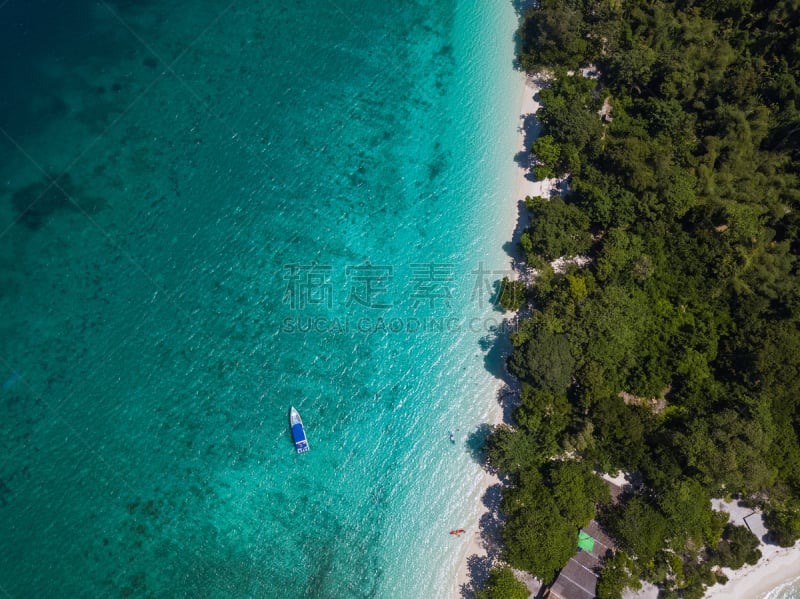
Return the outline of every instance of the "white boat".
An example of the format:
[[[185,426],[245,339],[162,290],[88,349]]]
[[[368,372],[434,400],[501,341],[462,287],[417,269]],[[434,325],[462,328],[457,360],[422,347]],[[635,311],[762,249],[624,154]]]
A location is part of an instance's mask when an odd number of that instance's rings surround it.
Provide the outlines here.
[[[290,425],[297,453],[302,454],[309,451],[309,447],[302,420],[297,410],[293,407],[291,407],[289,416],[290,420]]]

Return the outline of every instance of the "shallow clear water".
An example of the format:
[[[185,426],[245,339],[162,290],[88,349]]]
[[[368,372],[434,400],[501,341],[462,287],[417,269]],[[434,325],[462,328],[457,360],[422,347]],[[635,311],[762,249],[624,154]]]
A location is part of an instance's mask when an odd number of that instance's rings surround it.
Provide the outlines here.
[[[515,13],[510,3],[461,0],[294,2],[12,2],[0,7],[1,48],[0,143],[0,514],[0,584],[9,596],[79,596],[442,597],[453,591],[452,570],[464,541],[446,534],[471,517],[479,470],[471,456],[491,404],[500,358],[490,348],[500,314],[491,307],[489,286],[501,275],[513,176],[519,78],[511,66]],[[289,405],[299,408],[306,425],[312,452],[295,456],[287,426]]]
[[[764,599],[796,599],[800,598],[800,579],[798,579],[785,583],[772,591],[765,596]]]

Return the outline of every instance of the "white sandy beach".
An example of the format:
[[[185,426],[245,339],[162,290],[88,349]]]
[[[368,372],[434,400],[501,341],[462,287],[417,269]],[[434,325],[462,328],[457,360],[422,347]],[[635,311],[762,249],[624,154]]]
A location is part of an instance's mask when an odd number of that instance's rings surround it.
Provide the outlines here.
[[[517,232],[526,222],[519,223],[519,218],[525,218],[524,212],[519,209],[526,196],[533,195],[548,196],[553,186],[553,181],[532,181],[526,177],[529,170],[521,166],[517,170],[514,195],[515,200],[507,212],[508,220],[505,224],[507,235],[506,239],[514,239]],[[462,551],[454,597],[461,597],[461,588],[471,583],[469,562],[477,557],[486,559],[488,549],[487,542],[482,536],[480,521],[487,513],[487,509],[482,509],[474,521],[466,523],[469,536]],[[538,134],[538,128],[531,123],[531,117],[539,108],[538,102],[534,99],[540,88],[540,82],[533,78],[522,74],[519,77],[525,77],[525,84],[521,93],[516,154],[520,152],[529,152],[529,145],[531,136]],[[494,485],[499,484],[499,479],[485,470],[475,499],[483,505],[483,499],[487,491]],[[503,408],[495,400],[490,414],[488,423],[493,425],[501,423],[503,419]],[[516,258],[512,255],[508,255],[508,269],[513,270]],[[500,392],[502,384],[499,380],[494,395]],[[532,584],[528,582],[530,588]]]
[[[482,538],[479,524],[480,518],[472,522],[467,522],[468,537],[464,546],[459,564],[456,587],[453,596],[458,598],[463,596],[461,590],[471,582],[469,560],[473,555],[484,559],[487,555],[487,548]],[[481,501],[481,499],[485,493],[492,485],[497,484],[499,480],[488,472],[484,472],[477,497],[477,501]],[[499,422],[501,418],[499,415],[497,421]]]
[[[539,135],[539,126],[537,122],[531,123],[530,116],[535,114],[538,110],[540,105],[536,97],[542,88],[543,79],[536,75],[526,74],[524,92],[521,102],[519,127],[518,152],[530,152],[529,142]],[[528,178],[529,169],[518,168],[516,187],[516,196],[518,200],[523,200],[528,196],[549,196],[554,184],[553,180],[533,181]]]
[[[763,599],[769,592],[786,583],[800,578],[800,541],[794,547],[782,548],[775,545],[761,544],[762,559],[754,566],[746,566],[740,570],[732,571],[728,569],[722,569],[730,580],[724,585],[716,585],[710,588],[705,595],[706,599]]]

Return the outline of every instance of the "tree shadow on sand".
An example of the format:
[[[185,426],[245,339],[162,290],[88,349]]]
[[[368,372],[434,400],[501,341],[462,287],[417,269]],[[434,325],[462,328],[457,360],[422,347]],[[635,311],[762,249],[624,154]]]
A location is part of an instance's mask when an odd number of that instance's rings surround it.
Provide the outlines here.
[[[534,164],[533,156],[531,153],[531,147],[535,140],[540,136],[543,126],[537,115],[538,111],[521,115],[522,122],[517,131],[522,134],[523,140],[522,149],[517,152],[513,158],[518,167],[525,171],[525,179],[532,182],[537,181],[532,168]],[[540,74],[529,74],[527,76],[527,83],[525,89],[526,94],[532,93],[533,88],[541,89],[547,86],[548,82],[546,78]],[[532,98],[537,103],[541,102],[538,92]]]
[[[500,506],[502,498],[502,486],[499,482],[487,488],[482,498],[482,502],[487,510],[480,519],[479,526],[480,544],[486,555],[474,554],[468,557],[467,562],[470,581],[462,585],[460,591],[461,597],[468,599],[474,597],[475,590],[484,587],[488,580],[489,574],[494,563],[499,559],[501,552],[501,535],[503,519],[500,510]]]
[[[467,435],[465,445],[472,459],[486,469],[490,471],[486,459],[485,446],[485,442],[492,430],[492,426],[487,423],[481,423],[476,429]]]
[[[519,17],[523,16],[526,11],[530,8],[534,8],[537,4],[535,0],[512,0],[512,5],[516,13]]]
[[[522,169],[526,171],[525,178],[530,181],[537,181],[532,171],[533,161],[533,157],[530,151],[531,146],[541,133],[542,126],[535,113],[530,113],[522,116],[522,124],[519,131],[523,134],[523,148],[514,155],[514,162]]]
[[[485,587],[492,567],[500,559],[502,548],[502,529],[504,517],[500,509],[502,500],[502,490],[508,481],[501,477],[499,481],[489,486],[485,491],[481,499],[486,510],[480,518],[478,527],[479,543],[483,550],[483,555],[475,554],[468,556],[467,563],[469,582],[461,585],[460,595],[466,599],[473,598],[476,590]],[[466,437],[466,446],[472,458],[494,477],[499,475],[488,462],[485,449],[486,441],[494,427],[487,423],[482,423]],[[512,413],[518,402],[519,392],[505,386],[498,391],[498,401],[503,408],[503,422],[507,424],[511,422]]]
[[[484,366],[486,370],[506,385],[511,385],[513,377],[507,372],[506,361],[512,350],[512,346],[509,339],[509,334],[516,325],[516,319],[504,317],[494,326],[490,327],[488,332],[479,341],[479,346],[484,352]]]
[[[512,0],[512,5],[521,24],[523,15],[527,12],[528,9],[535,7],[537,3],[536,0]],[[514,56],[512,64],[517,69],[521,69],[518,58],[520,56],[521,44],[521,40],[518,29],[516,29],[513,36],[515,48]]]
[[[530,212],[526,206],[524,200],[520,199],[517,203],[517,219],[515,228],[513,232],[511,240],[507,242],[503,245],[503,250],[513,259],[512,266],[519,272],[519,268],[524,258],[520,246],[520,242],[522,235],[531,224]]]

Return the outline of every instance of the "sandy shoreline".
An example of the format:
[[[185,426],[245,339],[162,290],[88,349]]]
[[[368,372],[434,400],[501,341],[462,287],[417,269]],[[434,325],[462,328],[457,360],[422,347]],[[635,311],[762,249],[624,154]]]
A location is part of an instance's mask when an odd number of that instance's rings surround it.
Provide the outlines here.
[[[735,571],[723,569],[729,580],[725,585],[716,585],[708,589],[705,599],[762,599],[771,591],[784,584],[800,578],[800,541],[792,547],[784,548],[774,545],[761,544],[762,559],[754,566],[747,566]]]
[[[552,185],[551,181],[533,181],[528,178],[528,169],[524,167],[520,158],[528,153],[531,141],[538,133],[538,126],[532,116],[539,108],[538,102],[534,99],[540,88],[539,81],[521,73],[520,76],[526,79],[521,93],[516,154],[519,166],[517,170],[514,192],[514,209],[507,212],[508,219],[504,224],[508,232],[506,239],[516,241],[527,223],[524,209],[524,198],[529,195],[548,195]],[[491,513],[486,506],[487,491],[499,484],[499,479],[484,469],[475,500],[480,504],[476,520],[466,523],[469,536],[460,556],[454,597],[463,597],[462,590],[471,584],[470,563],[489,562],[490,542],[484,536],[484,528],[480,524]],[[503,409],[497,399],[498,394],[503,392],[503,383],[498,381],[487,424],[495,425],[503,421]],[[508,269],[516,271],[516,256],[508,255]]]
[[[540,106],[537,96],[544,83],[544,79],[535,74],[524,74],[525,81],[524,92],[520,106],[519,131],[517,149],[518,156],[522,153],[530,158],[530,145],[540,133],[541,127],[534,116]],[[556,181],[549,179],[534,182],[529,168],[523,168],[521,164],[517,171],[517,179],[515,189],[517,201],[524,201],[526,196],[538,196],[549,197]],[[512,224],[516,227],[516,222]]]
[[[776,545],[764,543],[763,538],[759,548],[763,556],[756,565],[744,567],[736,571],[726,568],[721,569],[729,580],[725,585],[715,585],[706,591],[705,598],[760,599],[779,586],[800,578],[800,541],[790,548],[783,548]],[[713,509],[726,512],[730,515],[729,522],[738,526],[748,526],[746,518],[751,518],[755,511],[734,501],[726,501],[715,498],[712,502]],[[761,522],[759,515],[757,520]]]
[[[477,559],[487,559],[488,549],[483,539],[479,523],[480,518],[487,512],[483,511],[477,521],[467,523],[468,527],[468,537],[460,556],[455,589],[453,596],[458,598],[462,597],[462,590],[471,584],[470,561]],[[477,501],[481,501],[488,489],[499,482],[496,476],[484,471],[479,487],[478,497]]]

